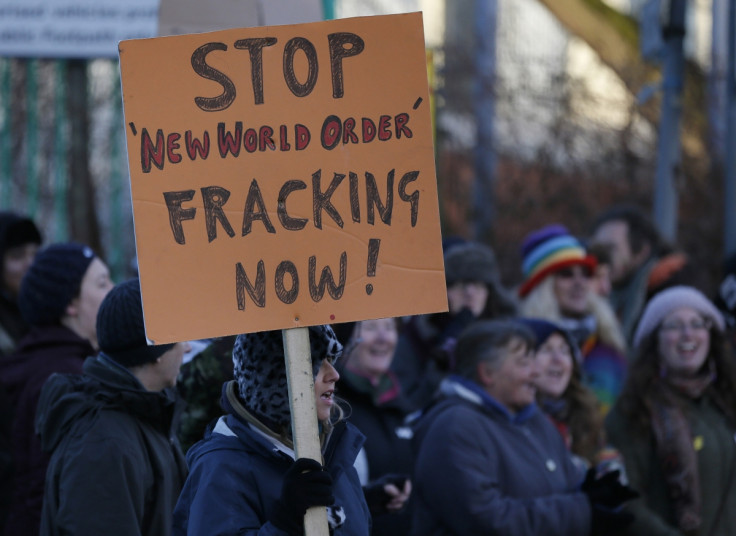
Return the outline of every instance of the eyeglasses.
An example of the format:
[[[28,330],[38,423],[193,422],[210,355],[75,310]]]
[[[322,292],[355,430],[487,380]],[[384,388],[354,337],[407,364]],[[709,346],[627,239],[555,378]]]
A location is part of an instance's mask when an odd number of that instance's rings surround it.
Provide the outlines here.
[[[692,331],[708,331],[712,326],[712,321],[707,318],[703,318],[699,319],[694,319],[687,323],[679,321],[671,321],[663,323],[660,328],[661,331],[670,332],[670,333],[675,332],[684,333],[687,327]]]

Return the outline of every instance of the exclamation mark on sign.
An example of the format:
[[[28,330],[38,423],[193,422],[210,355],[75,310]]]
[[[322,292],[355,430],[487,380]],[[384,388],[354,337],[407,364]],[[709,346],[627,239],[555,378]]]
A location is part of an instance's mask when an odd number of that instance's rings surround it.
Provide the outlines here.
[[[381,240],[373,238],[369,240],[368,251],[367,274],[368,277],[375,277],[377,261],[380,245]],[[371,295],[373,291],[373,285],[369,283],[366,286],[366,291],[368,295]]]

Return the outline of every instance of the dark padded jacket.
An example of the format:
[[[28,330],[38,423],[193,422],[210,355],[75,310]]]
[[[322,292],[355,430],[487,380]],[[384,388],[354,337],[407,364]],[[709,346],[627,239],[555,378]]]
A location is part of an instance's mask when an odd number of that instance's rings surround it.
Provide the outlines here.
[[[187,451],[190,473],[177,505],[174,517],[174,535],[179,536],[241,535],[256,536],[286,536],[285,532],[273,525],[269,519],[280,496],[284,474],[293,463],[293,453],[282,444],[274,442],[235,415],[224,396],[223,405],[230,412],[208,428],[204,438]],[[348,422],[340,421],[327,438],[323,448],[324,468],[332,475],[335,504],[343,507],[346,518],[344,525],[335,530],[335,536],[369,536],[371,519],[354,465],[355,459],[366,438]]]
[[[560,435],[544,414],[533,404],[513,416],[474,383],[451,375],[442,385],[440,390],[445,398],[432,407],[418,422],[413,444],[417,451],[412,502],[413,519],[412,534],[419,536],[503,536],[588,536],[591,528],[591,513],[588,500],[580,488],[584,473],[573,462]]]
[[[338,396],[348,402],[350,406],[348,421],[358,428],[366,437],[364,448],[368,472],[368,484],[385,475],[394,474],[411,476],[413,465],[411,446],[412,429],[406,424],[407,407],[397,388],[398,382],[392,381],[393,388],[383,393],[383,399],[369,385],[369,381],[348,370],[342,370],[338,388]],[[377,536],[405,536],[409,534],[410,524],[410,513],[407,507],[397,513],[374,516],[372,535]]]
[[[58,374],[51,377],[43,389],[36,421],[44,449],[52,452],[46,483],[41,529],[42,535],[81,534],[97,534],[109,536],[166,536],[170,534],[173,510],[186,475],[186,465],[174,432],[175,418],[180,408],[172,391],[148,392],[128,370],[101,354],[84,362],[84,376]]]

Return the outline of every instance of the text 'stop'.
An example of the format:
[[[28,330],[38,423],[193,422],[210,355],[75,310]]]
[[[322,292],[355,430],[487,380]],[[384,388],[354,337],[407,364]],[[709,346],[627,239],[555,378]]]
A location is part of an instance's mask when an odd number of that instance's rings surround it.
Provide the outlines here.
[[[443,266],[426,61],[421,13],[415,13],[125,41],[119,47],[137,248],[147,334],[157,343],[255,331],[433,312],[447,308]]]

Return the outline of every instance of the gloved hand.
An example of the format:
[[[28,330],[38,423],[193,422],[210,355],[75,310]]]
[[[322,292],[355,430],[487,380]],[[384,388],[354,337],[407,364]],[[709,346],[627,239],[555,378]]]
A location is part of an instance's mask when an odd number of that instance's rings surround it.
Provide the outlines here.
[[[315,506],[325,506],[332,505],[335,501],[332,488],[332,478],[328,472],[324,471],[320,463],[314,460],[306,458],[300,458],[290,467],[284,476],[280,498],[275,507],[270,520],[274,526],[292,535],[301,536],[304,531],[304,516],[308,508]]]
[[[624,502],[639,497],[638,493],[628,486],[621,484],[620,479],[620,471],[616,470],[608,472],[599,477],[596,476],[596,468],[592,467],[586,474],[585,480],[582,484],[581,489],[587,495],[591,505],[599,505],[611,509],[615,509],[623,505]]]
[[[411,488],[408,482],[408,475],[396,474],[388,474],[368,483],[363,489],[366,502],[372,515],[381,515],[393,510],[389,505],[396,497],[406,495],[406,498],[401,502],[402,506],[407,498]],[[393,494],[387,491],[387,485],[389,490],[396,490]]]
[[[630,512],[620,508],[616,509],[611,509],[598,505],[592,505],[591,530],[591,534],[598,536],[604,536],[610,534],[619,534],[634,521],[635,516]]]
[[[632,513],[622,509],[624,503],[639,496],[637,492],[628,486],[621,484],[619,470],[608,472],[599,477],[596,476],[596,468],[591,468],[587,473],[581,488],[588,498],[591,505],[592,517],[592,534],[601,535],[615,533],[622,530],[634,521],[634,517]]]

